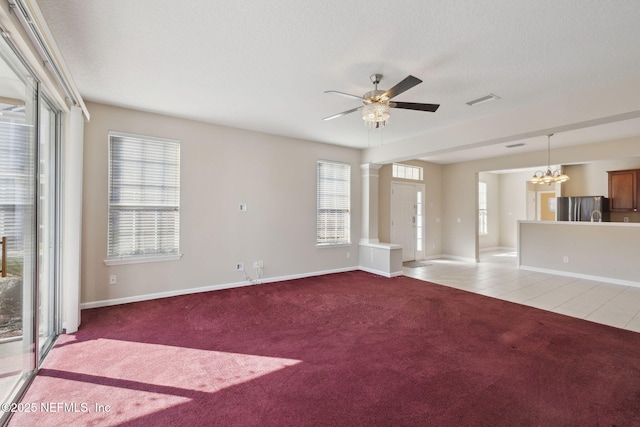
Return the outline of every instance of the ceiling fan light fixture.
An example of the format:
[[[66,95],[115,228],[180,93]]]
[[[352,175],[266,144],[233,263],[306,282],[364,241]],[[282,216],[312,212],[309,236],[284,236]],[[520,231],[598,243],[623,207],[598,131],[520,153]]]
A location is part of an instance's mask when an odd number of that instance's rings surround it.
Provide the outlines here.
[[[364,105],[363,110],[363,118],[364,122],[367,127],[372,129],[383,128],[387,123],[390,117],[390,107],[388,101],[381,101],[379,102],[374,102]]]
[[[394,108],[419,111],[434,112],[439,108],[440,104],[429,104],[409,102],[404,102],[390,101],[396,96],[402,94],[423,81],[411,75],[410,75],[388,90],[378,90],[378,85],[383,76],[380,74],[375,74],[370,77],[375,89],[368,92],[362,97],[341,92],[335,91],[325,91],[325,93],[331,93],[359,100],[363,105],[325,118],[322,120],[330,120],[362,109],[363,112],[362,117],[366,126],[372,129],[379,129],[385,127],[390,117],[390,109]]]

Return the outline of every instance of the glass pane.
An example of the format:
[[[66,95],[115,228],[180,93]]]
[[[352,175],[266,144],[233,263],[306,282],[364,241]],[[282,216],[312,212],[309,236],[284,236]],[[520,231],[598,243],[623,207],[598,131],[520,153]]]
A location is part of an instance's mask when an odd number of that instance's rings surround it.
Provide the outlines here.
[[[422,167],[407,165],[393,163],[392,168],[392,177],[395,178],[407,179],[411,180],[422,181],[423,177],[423,169]]]
[[[0,275],[0,398],[3,403],[13,400],[35,370],[35,341],[34,308],[36,281],[36,220],[35,216],[37,151],[36,146],[36,118],[37,92],[35,83],[9,46],[4,41],[0,43],[0,236],[6,237],[6,245],[2,245],[6,268]]]
[[[423,205],[422,200],[423,198],[422,191],[417,191],[416,194],[416,251],[421,253],[424,249],[423,244],[423,237],[424,233],[423,224]]]
[[[39,163],[39,174],[38,198],[39,202],[38,217],[38,267],[39,317],[39,346],[41,358],[52,343],[57,331],[55,323],[56,318],[55,269],[56,203],[55,197],[56,181],[56,112],[43,99],[40,106]]]

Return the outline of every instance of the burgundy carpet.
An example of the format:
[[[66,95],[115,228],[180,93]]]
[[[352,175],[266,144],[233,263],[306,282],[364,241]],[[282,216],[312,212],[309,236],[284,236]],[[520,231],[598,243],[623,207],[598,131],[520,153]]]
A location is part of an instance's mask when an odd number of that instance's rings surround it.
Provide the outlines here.
[[[61,337],[23,400],[23,412],[13,416],[10,426],[69,426],[92,425],[144,426],[406,426],[497,426],[623,426],[640,425],[640,334],[576,319],[405,277],[388,279],[362,272],[351,272],[83,311],[81,329],[75,334]]]

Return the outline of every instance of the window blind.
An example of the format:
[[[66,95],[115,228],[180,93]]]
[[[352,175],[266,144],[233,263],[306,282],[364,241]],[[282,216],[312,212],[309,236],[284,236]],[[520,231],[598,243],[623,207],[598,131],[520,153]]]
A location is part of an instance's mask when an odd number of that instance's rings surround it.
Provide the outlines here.
[[[108,259],[117,259],[163,255],[179,255],[180,205],[180,142],[176,141],[110,132],[109,137],[109,194]]]
[[[317,164],[317,245],[350,244],[350,164],[319,160]]]
[[[33,216],[34,192],[34,178],[33,159],[34,153],[30,150],[31,144],[27,143],[29,136],[28,129],[23,118],[15,119],[9,119],[1,118],[0,124],[0,237],[7,236],[7,247],[9,251],[22,251],[28,243],[24,241],[25,231],[33,224],[27,223]]]

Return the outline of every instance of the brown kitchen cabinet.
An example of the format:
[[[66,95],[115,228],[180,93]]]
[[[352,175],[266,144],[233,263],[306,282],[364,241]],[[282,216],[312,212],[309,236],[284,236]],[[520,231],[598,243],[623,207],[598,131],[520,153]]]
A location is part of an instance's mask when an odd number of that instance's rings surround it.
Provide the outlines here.
[[[637,212],[639,208],[640,196],[640,169],[635,169],[631,170],[608,171],[608,185],[609,193],[610,211],[615,212]]]

